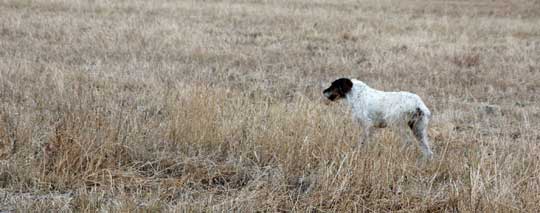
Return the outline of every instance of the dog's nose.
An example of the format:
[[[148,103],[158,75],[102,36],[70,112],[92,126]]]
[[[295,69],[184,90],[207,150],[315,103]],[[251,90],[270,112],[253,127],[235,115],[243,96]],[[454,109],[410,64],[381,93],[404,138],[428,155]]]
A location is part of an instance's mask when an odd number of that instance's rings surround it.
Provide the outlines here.
[[[324,92],[323,90],[323,95],[327,98],[328,98],[332,95],[327,91],[325,90]]]

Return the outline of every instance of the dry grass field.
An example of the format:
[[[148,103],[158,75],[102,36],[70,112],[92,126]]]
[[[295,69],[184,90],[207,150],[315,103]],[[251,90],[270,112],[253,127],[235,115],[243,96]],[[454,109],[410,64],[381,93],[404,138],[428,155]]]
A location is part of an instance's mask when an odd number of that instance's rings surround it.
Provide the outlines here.
[[[97,211],[297,211],[324,212],[347,211],[385,212],[391,211],[418,212],[540,212],[540,0],[215,0],[193,1],[153,0],[0,0],[0,211],[92,212]],[[429,131],[435,159],[424,161],[416,144],[404,147],[395,129],[379,130],[367,149],[352,149],[362,132],[351,119],[345,102],[328,104],[323,101],[322,90],[338,77],[358,78],[378,89],[411,91],[421,96],[434,114]]]

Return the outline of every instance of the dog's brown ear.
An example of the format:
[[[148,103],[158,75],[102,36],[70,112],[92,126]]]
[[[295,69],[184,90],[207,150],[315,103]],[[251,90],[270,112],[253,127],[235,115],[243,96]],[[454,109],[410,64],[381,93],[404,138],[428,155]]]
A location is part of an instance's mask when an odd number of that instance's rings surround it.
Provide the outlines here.
[[[332,85],[338,88],[339,95],[343,97],[345,97],[348,92],[352,89],[353,84],[351,80],[347,78],[340,78],[333,82]]]

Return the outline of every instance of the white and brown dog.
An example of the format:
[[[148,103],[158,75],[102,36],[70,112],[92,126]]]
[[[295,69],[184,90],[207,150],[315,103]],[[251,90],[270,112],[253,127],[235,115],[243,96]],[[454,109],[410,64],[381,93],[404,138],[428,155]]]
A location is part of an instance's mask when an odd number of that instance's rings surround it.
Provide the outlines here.
[[[364,132],[359,142],[360,145],[368,142],[374,128],[384,128],[388,126],[395,126],[399,128],[410,128],[416,139],[420,142],[420,146],[425,158],[431,158],[433,154],[429,146],[427,131],[429,120],[432,114],[418,95],[407,92],[387,92],[381,91],[371,88],[359,80],[344,78],[333,81],[331,86],[323,91],[324,96],[330,100],[335,101],[345,97],[352,109],[353,117],[363,128]]]

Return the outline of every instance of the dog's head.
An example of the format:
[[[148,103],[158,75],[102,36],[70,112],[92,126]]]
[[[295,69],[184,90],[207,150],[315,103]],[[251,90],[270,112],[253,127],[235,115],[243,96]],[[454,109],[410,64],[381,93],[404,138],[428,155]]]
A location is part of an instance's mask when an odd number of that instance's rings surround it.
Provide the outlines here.
[[[323,91],[324,96],[330,100],[333,101],[338,100],[342,98],[345,98],[347,93],[352,89],[353,85],[352,81],[350,79],[346,78],[341,78],[332,82],[331,86]]]

